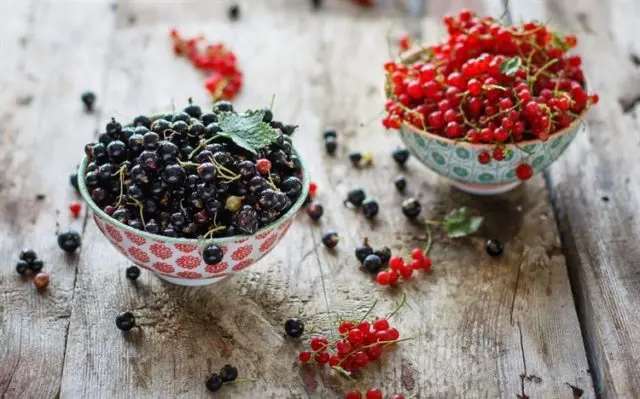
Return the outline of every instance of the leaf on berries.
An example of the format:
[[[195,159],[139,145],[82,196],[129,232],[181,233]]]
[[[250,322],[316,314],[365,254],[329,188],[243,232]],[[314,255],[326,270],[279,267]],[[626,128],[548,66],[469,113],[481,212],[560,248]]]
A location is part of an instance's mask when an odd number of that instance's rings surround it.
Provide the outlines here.
[[[565,39],[561,34],[556,31],[551,31],[552,44],[557,47],[558,47],[562,48],[565,52],[571,49],[571,46],[568,45]]]
[[[509,76],[513,76],[518,70],[521,66],[522,65],[522,61],[520,57],[513,57],[503,61],[500,67],[501,72],[506,75]]]
[[[257,151],[272,144],[279,135],[278,131],[273,128],[268,124],[262,121],[265,114],[265,110],[257,110],[255,111],[248,111],[243,114],[237,114],[229,112],[222,113],[219,117],[219,124],[222,131],[218,133],[219,136],[226,137],[230,139],[237,145],[257,155]]]
[[[444,219],[443,226],[448,237],[453,238],[460,238],[475,233],[481,225],[483,221],[483,217],[476,216],[472,216],[467,207],[461,207],[451,211]]]

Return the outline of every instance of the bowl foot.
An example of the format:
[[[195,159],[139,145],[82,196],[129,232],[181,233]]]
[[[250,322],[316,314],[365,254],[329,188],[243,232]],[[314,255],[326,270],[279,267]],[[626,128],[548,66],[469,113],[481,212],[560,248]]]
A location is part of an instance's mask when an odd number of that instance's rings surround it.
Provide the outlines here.
[[[160,274],[156,274],[159,278],[169,283],[177,285],[194,287],[197,286],[204,286],[216,283],[224,279],[225,278],[193,279],[191,280],[189,279],[172,277]]]
[[[457,181],[452,181],[452,185],[456,188],[462,191],[470,194],[479,195],[495,195],[504,193],[509,191],[515,188],[522,183],[518,181],[503,184],[487,185],[468,183],[461,182]]]

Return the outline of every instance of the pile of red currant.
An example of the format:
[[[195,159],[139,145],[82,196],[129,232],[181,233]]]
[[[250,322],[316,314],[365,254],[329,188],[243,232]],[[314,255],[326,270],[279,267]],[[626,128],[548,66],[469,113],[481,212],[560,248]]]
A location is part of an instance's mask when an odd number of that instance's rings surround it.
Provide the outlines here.
[[[176,55],[187,57],[196,68],[206,73],[208,77],[205,82],[205,87],[215,101],[222,99],[227,100],[231,100],[236,96],[243,86],[243,75],[238,66],[235,54],[221,43],[203,43],[205,38],[201,36],[190,38],[183,38],[175,28],[170,31],[173,48]]]
[[[507,27],[490,17],[478,17],[468,10],[462,10],[457,17],[448,16],[443,19],[449,35],[445,42],[422,49],[398,61],[390,61],[385,64],[387,101],[386,106],[387,115],[382,124],[388,129],[398,129],[404,122],[418,129],[450,139],[472,143],[494,144],[494,151],[480,154],[479,161],[485,163],[504,159],[508,150],[504,144],[534,139],[545,141],[553,134],[567,127],[586,112],[589,106],[598,102],[597,94],[587,94],[580,56],[567,53],[578,42],[575,36],[562,36],[540,23],[532,22]],[[527,177],[526,169],[518,177]]]
[[[383,394],[381,390],[377,388],[371,388],[365,392],[364,397],[361,392],[356,390],[352,390],[347,392],[344,399],[382,399],[384,398]],[[387,398],[389,399],[405,399],[404,395],[395,393]]]
[[[304,351],[299,354],[299,360],[303,363],[315,362],[320,365],[328,365],[333,368],[339,368],[347,372],[352,373],[365,367],[382,356],[383,349],[399,341],[400,333],[396,328],[390,326],[388,318],[379,318],[371,322],[364,320],[360,322],[343,321],[339,324],[338,331],[340,338],[332,343],[325,336],[315,336],[309,340],[310,350]]]
[[[377,284],[384,286],[397,284],[400,277],[404,280],[409,280],[412,276],[414,271],[422,270],[427,272],[431,272],[432,261],[430,257],[426,256],[422,249],[416,248],[411,251],[411,262],[405,262],[401,256],[392,256],[389,261],[389,270],[379,272],[376,277]]]

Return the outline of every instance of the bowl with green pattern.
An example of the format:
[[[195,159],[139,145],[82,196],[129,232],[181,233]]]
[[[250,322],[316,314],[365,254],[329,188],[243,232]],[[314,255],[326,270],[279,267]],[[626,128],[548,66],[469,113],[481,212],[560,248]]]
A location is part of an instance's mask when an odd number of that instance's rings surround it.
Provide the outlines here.
[[[453,140],[424,131],[408,123],[404,123],[400,129],[401,139],[412,154],[423,164],[438,174],[450,180],[456,188],[469,193],[481,195],[492,195],[506,192],[518,186],[521,182],[516,175],[516,167],[522,163],[527,163],[532,167],[534,174],[542,172],[562,154],[580,131],[586,129],[586,125],[583,120],[588,110],[586,110],[568,126],[554,133],[545,141],[537,139],[515,143],[505,144],[505,159],[501,161],[492,161],[486,164],[481,164],[478,160],[479,153],[486,151],[491,154],[495,145],[491,144],[475,144]]]

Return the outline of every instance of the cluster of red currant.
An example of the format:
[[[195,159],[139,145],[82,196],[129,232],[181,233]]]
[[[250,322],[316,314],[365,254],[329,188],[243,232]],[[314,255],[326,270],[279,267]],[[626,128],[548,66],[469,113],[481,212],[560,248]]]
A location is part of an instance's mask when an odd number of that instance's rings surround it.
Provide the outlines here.
[[[187,57],[196,68],[206,73],[208,76],[205,82],[205,87],[215,101],[222,99],[231,100],[236,96],[243,86],[243,75],[238,66],[235,54],[221,43],[213,43],[203,44],[204,37],[200,36],[191,38],[183,38],[175,28],[170,31],[173,48],[176,55]]]
[[[315,336],[309,340],[310,350],[301,352],[298,359],[303,363],[307,363],[313,360],[320,365],[328,364],[331,368],[340,368],[350,373],[354,372],[366,366],[371,362],[380,358],[384,348],[395,343],[399,342],[400,332],[395,328],[391,327],[387,318],[379,318],[372,322],[364,320],[360,322],[342,321],[338,327],[339,339],[331,343],[325,336]]]
[[[366,392],[364,397],[361,392],[356,390],[352,390],[346,393],[345,399],[382,399],[384,398],[383,394],[381,390],[377,388],[372,388],[366,391]],[[390,396],[389,395],[388,399],[405,399],[404,395],[400,394],[394,394]]]
[[[431,258],[425,255],[422,249],[416,248],[411,251],[411,262],[407,263],[399,256],[394,256],[389,259],[389,270],[385,271],[381,271],[377,274],[376,279],[377,283],[382,286],[395,285],[401,276],[405,281],[411,278],[414,271],[421,270],[428,272],[431,271],[432,262]]]
[[[457,17],[447,16],[444,21],[449,33],[448,40],[435,46],[420,49],[398,61],[389,61],[384,66],[387,79],[386,89],[388,100],[385,107],[388,114],[383,120],[384,127],[397,130],[404,122],[424,131],[454,140],[495,145],[495,151],[480,154],[479,162],[486,163],[493,159],[499,161],[505,158],[506,143],[516,143],[531,139],[547,140],[550,135],[561,130],[583,115],[590,105],[598,102],[598,95],[585,92],[585,79],[581,67],[581,57],[566,53],[578,43],[575,36],[562,37],[542,24],[532,22],[511,26],[503,26],[490,17],[481,18],[464,9]],[[409,45],[407,40],[399,42],[401,47]]]

